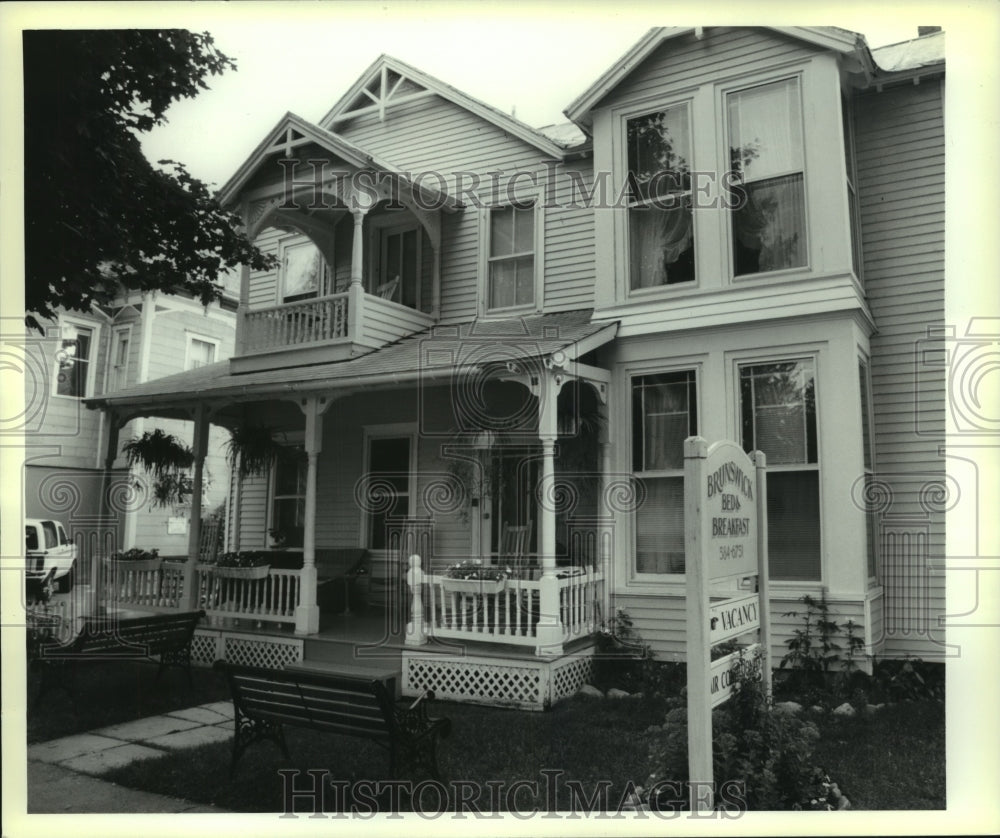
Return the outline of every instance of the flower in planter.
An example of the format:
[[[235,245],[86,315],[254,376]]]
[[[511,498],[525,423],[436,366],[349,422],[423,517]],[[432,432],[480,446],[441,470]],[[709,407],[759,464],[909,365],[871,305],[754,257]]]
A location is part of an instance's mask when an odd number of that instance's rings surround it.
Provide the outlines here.
[[[228,552],[220,554],[214,563],[216,567],[243,568],[257,567],[269,565],[269,557],[267,553],[259,551],[240,551],[238,552]]]
[[[135,561],[147,561],[154,560],[159,558],[159,549],[146,550],[138,547],[123,551],[113,552],[110,558],[114,561],[126,562]]]
[[[503,567],[483,566],[479,560],[467,560],[451,566],[447,569],[446,577],[451,579],[470,580],[502,581],[511,575],[511,567]]]

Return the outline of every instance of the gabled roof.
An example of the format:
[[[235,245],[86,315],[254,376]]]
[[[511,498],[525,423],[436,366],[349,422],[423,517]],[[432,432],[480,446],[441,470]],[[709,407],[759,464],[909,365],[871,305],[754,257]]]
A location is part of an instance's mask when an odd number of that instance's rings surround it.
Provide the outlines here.
[[[349,116],[359,98],[369,96],[374,99],[373,94],[366,92],[375,82],[383,77],[383,69],[403,78],[425,91],[430,92],[461,107],[510,134],[537,148],[553,159],[562,159],[564,155],[563,148],[529,125],[394,57],[384,54],[378,57],[320,121],[319,125],[330,130],[337,121],[342,121]],[[385,105],[391,104],[391,99],[386,98]]]
[[[693,33],[699,38],[703,27],[655,27],[647,32],[636,44],[563,111],[569,119],[587,130],[591,125],[590,110],[603,98],[616,87],[665,41]],[[872,70],[872,60],[865,41],[861,34],[834,27],[766,27],[775,31],[822,48],[857,57],[864,71],[870,74]]]
[[[492,362],[548,357],[560,351],[571,361],[616,337],[618,322],[592,322],[592,310],[587,309],[498,320],[475,320],[453,325],[435,326],[358,357],[335,362],[238,374],[232,374],[227,360],[85,400],[86,406],[165,411],[200,400],[257,400],[295,393],[318,392],[357,388],[410,386],[422,381],[446,380]]]
[[[288,158],[294,148],[310,143],[315,143],[359,169],[371,169],[396,173],[403,180],[409,182],[402,170],[390,163],[370,153],[339,135],[315,125],[289,111],[266,136],[218,193],[222,205],[231,203],[261,165],[273,155],[279,154]],[[459,202],[421,183],[420,190],[429,194],[436,203],[454,208],[460,206]]]

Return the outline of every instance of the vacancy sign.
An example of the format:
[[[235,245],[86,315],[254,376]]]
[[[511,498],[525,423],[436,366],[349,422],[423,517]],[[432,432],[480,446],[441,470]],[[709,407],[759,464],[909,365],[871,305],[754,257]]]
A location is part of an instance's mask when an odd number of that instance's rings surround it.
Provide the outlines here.
[[[687,585],[687,686],[689,766],[693,810],[712,809],[712,799],[694,790],[712,787],[712,709],[731,697],[739,666],[750,665],[760,674],[767,692],[770,688],[770,673],[767,566],[766,461],[761,451],[749,457],[735,441],[720,441],[710,445],[701,437],[690,437],[684,442],[685,468],[684,474],[685,570]],[[758,632],[760,641],[711,662],[712,646]],[[743,593],[737,587],[737,580],[756,578],[755,593]],[[727,589],[733,594],[709,598],[712,590]]]

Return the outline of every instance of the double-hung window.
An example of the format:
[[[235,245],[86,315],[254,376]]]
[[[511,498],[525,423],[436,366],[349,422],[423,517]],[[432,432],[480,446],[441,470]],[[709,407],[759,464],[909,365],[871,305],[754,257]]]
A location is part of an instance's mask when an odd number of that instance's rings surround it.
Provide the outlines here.
[[[695,281],[694,228],[691,198],[691,135],[688,105],[679,105],[656,112],[628,119],[626,127],[628,178],[629,278],[631,291]]]
[[[686,438],[697,433],[697,399],[695,370],[680,371],[632,377],[632,449],[633,471],[645,490],[635,515],[636,573],[683,573],[685,564],[684,543],[684,462],[683,443]]]
[[[739,188],[737,205],[732,212],[734,275],[739,276],[799,267],[807,265],[807,248],[801,94],[798,79],[792,78],[727,93],[729,158],[731,169]]]
[[[769,568],[771,578],[777,580],[819,581],[821,577],[819,476],[817,440],[815,378],[814,363],[811,358],[770,363],[742,365],[739,369],[740,398],[743,448],[747,451],[762,450],[767,458],[767,501]]]
[[[487,261],[487,310],[497,310],[533,306],[536,300],[535,277],[535,206],[506,206],[490,209],[488,218],[489,230],[489,245]]]
[[[186,369],[189,370],[215,363],[217,355],[218,343],[213,340],[189,335],[188,340]]]
[[[114,328],[112,341],[112,362],[108,385],[108,390],[112,393],[122,389],[127,385],[130,349],[131,327],[126,326]]]
[[[60,347],[57,352],[56,389],[57,395],[81,398],[90,395],[93,354],[96,350],[95,329],[63,321],[60,326]]]

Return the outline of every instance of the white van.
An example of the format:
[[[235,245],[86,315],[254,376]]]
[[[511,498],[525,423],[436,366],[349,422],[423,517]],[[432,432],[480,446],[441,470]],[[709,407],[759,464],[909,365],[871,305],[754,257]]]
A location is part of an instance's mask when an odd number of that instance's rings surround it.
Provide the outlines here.
[[[39,519],[25,519],[25,549],[27,586],[29,590],[34,586],[46,586],[54,583],[58,592],[63,593],[70,591],[73,586],[77,553],[76,544],[69,539],[62,524],[58,521]]]

